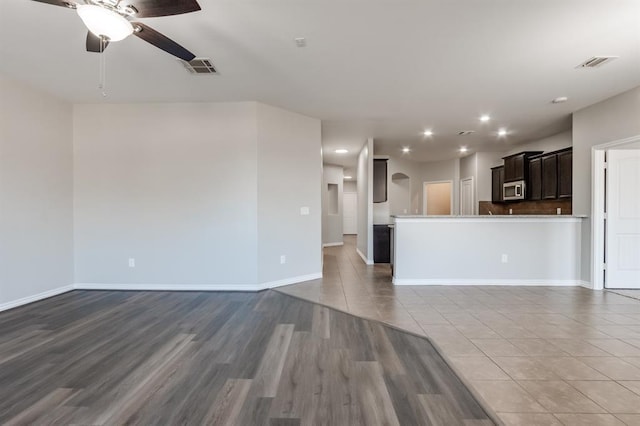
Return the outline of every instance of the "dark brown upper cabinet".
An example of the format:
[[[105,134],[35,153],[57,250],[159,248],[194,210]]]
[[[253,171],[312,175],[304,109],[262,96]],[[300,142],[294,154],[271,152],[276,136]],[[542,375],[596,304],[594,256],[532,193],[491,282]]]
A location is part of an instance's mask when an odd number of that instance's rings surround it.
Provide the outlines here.
[[[554,153],[541,157],[542,165],[542,199],[553,199],[557,198],[558,191],[557,190],[558,185],[557,172],[557,155]]]
[[[387,202],[387,159],[374,159],[373,170],[373,202],[376,203]]]
[[[558,183],[558,198],[572,198],[572,148],[568,149],[564,150],[557,153],[557,163],[558,171],[557,175]]]
[[[528,199],[537,201],[542,199],[542,165],[540,157],[536,157],[529,160],[529,180],[528,185],[526,189],[526,193],[528,194]]]
[[[504,172],[504,166],[498,166],[500,167],[495,167],[491,169],[492,177],[492,202],[496,203],[497,202],[503,202],[503,194]]]
[[[528,165],[530,157],[543,153],[540,151],[527,151],[505,157],[503,157],[504,161],[504,182],[509,182],[523,180],[528,181],[528,174],[529,170]]]

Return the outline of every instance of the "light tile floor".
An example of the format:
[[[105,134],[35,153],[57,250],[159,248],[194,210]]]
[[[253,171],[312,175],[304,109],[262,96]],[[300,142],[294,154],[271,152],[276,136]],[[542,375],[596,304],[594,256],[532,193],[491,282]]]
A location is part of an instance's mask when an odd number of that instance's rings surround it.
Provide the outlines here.
[[[327,305],[367,318],[376,319],[431,338],[466,381],[506,425],[640,425],[640,301],[627,294],[593,291],[578,287],[517,287],[495,286],[458,287],[446,286],[410,286],[396,287],[391,283],[389,266],[385,265],[366,266],[355,252],[355,237],[346,237],[344,246],[325,249],[323,279],[279,288],[282,292]]]

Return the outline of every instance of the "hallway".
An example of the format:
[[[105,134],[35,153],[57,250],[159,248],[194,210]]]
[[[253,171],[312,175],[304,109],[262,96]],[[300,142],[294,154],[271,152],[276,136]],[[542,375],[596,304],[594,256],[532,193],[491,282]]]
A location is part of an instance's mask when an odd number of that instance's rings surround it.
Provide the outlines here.
[[[324,254],[324,279],[278,288],[279,291],[371,319],[375,319],[430,338],[463,378],[499,416],[507,425],[640,425],[640,301],[614,293],[593,291],[578,287],[431,286],[392,286],[389,265],[366,266],[355,252],[355,237],[345,237],[345,246],[325,248]]]

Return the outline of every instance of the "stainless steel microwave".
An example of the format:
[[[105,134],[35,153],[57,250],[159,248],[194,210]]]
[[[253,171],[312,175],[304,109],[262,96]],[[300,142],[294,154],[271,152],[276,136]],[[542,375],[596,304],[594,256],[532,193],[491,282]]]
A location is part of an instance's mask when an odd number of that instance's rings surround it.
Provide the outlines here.
[[[507,201],[514,200],[521,200],[525,199],[526,191],[526,185],[524,179],[519,181],[508,182],[503,184],[503,200]]]

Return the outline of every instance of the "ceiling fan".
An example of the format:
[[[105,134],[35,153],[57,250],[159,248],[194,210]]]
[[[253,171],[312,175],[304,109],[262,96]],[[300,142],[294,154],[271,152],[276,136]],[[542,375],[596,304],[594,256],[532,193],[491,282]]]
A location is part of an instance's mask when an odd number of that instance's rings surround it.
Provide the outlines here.
[[[134,21],[134,19],[143,18],[169,16],[193,12],[201,9],[196,0],[133,0],[134,4],[130,4],[128,0],[33,0],[38,2],[75,9],[88,29],[86,44],[87,51],[91,52],[102,53],[109,43],[122,40],[132,34],[157,47],[185,61],[190,61],[195,58],[195,55],[174,41],[143,23]]]

